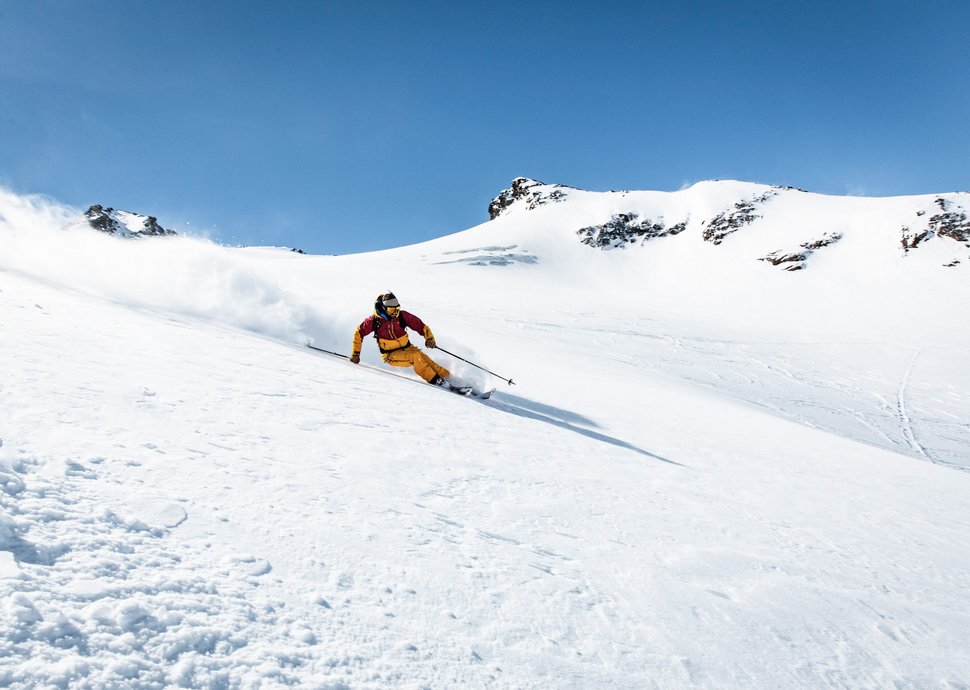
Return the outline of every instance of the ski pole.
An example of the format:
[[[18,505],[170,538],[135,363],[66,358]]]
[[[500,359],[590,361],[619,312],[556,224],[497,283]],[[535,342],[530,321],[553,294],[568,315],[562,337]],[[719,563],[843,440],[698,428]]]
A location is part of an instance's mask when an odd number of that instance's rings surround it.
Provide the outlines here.
[[[515,385],[511,379],[507,379],[481,366],[443,348],[437,345],[435,349],[441,350],[441,351],[482,370],[506,382],[510,385]]]
[[[347,360],[347,356],[343,354],[317,347],[307,342],[306,346],[312,349],[342,358]]]

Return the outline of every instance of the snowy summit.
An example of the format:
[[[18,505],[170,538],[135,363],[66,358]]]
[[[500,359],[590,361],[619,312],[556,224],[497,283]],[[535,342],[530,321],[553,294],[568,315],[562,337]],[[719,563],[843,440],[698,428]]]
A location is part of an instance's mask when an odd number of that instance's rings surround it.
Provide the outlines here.
[[[96,204],[91,206],[84,215],[89,224],[94,228],[103,232],[121,237],[170,236],[176,235],[175,231],[161,227],[155,217],[141,215],[136,213],[106,208]]]
[[[611,213],[609,219],[575,231],[584,244],[603,249],[624,248],[691,230],[716,246],[747,226],[756,226],[761,235],[772,239],[765,246],[788,245],[758,258],[790,271],[804,269],[812,253],[841,241],[845,232],[867,236],[872,242],[883,241],[903,250],[903,255],[936,237],[950,240],[936,243],[938,255],[952,257],[944,266],[951,267],[970,259],[970,193],[958,193],[886,200],[842,198],[809,194],[800,189],[733,182],[705,182],[677,193],[633,192],[592,193],[520,177],[493,199],[488,209],[491,220],[513,212],[531,211],[545,205],[571,200],[570,211],[586,206]],[[896,217],[880,221],[883,214],[891,214]]]
[[[0,190],[0,607],[0,686],[15,688],[518,688],[958,688],[970,686],[970,326],[963,306],[970,302],[969,194],[952,193],[886,198],[838,197],[744,182],[709,180],[683,190],[592,192],[519,177],[492,201],[483,224],[421,244],[359,255],[315,256],[269,247],[229,248],[186,236],[126,242],[116,236],[152,234],[144,217],[99,209],[94,230],[79,209]],[[383,363],[374,337],[362,337],[359,365],[348,360],[358,327],[386,292],[433,331],[434,349],[415,333],[412,341],[459,382],[495,393],[487,399],[457,396]]]

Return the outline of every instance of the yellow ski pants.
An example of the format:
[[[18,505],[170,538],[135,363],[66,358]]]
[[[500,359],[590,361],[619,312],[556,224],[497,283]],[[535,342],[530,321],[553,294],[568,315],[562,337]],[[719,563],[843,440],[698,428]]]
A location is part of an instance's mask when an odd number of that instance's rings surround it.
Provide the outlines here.
[[[408,346],[385,353],[382,356],[385,362],[392,366],[405,367],[411,366],[420,377],[429,382],[437,375],[444,379],[449,377],[449,371],[436,363],[423,352],[413,345]]]

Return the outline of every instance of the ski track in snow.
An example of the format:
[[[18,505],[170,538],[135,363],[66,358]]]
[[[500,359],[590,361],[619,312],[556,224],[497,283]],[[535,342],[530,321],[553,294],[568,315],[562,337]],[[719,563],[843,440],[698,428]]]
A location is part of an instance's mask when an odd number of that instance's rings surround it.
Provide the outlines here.
[[[910,379],[917,360],[921,354],[921,350],[917,349],[914,353],[901,380],[897,396],[897,406],[901,432],[909,445],[916,453],[935,463],[934,457],[919,443],[914,432],[911,419],[907,410],[906,397]]]
[[[850,352],[858,346],[853,343],[783,343],[785,350],[775,343],[751,341],[736,342],[627,331],[606,331],[612,358],[652,369],[659,376],[690,381],[693,385],[736,398],[762,409],[812,427],[829,430],[874,445],[970,472],[970,455],[959,450],[970,432],[966,419],[948,411],[953,407],[941,399],[925,400],[918,421],[909,408],[910,380],[916,359],[927,353],[927,347],[918,347],[916,356],[908,355],[904,377],[890,389],[891,378],[881,373],[875,375],[867,371],[871,361],[855,368],[831,359],[831,353]],[[914,433],[917,420],[922,426],[939,428],[932,441],[945,443],[938,454]],[[949,384],[963,401],[956,406],[970,405],[961,380],[970,386],[970,377],[951,369],[954,381]],[[877,344],[895,358],[913,350],[907,345]],[[565,327],[547,323],[541,327],[560,333]],[[642,344],[631,351],[630,342]],[[960,357],[946,348],[947,356]]]
[[[957,601],[952,624],[940,616],[941,594],[957,586],[959,563],[948,564],[938,555],[959,546],[964,524],[945,507],[921,517],[918,529],[900,521],[901,504],[864,503],[875,477],[836,476],[793,489],[779,468],[757,470],[757,490],[735,465],[751,453],[746,438],[694,455],[691,469],[657,461],[635,450],[660,429],[619,442],[616,419],[501,392],[484,404],[396,380],[378,390],[410,403],[383,405],[374,396],[376,374],[290,348],[189,322],[176,327],[143,314],[126,324],[117,306],[113,329],[90,328],[100,311],[73,301],[9,314],[6,323],[40,338],[31,349],[5,343],[18,359],[16,378],[0,392],[0,405],[21,433],[6,438],[3,505],[7,515],[6,617],[1,635],[0,678],[9,687],[252,687],[391,688],[395,687],[608,688],[921,683],[923,662],[958,683],[961,656],[950,647],[937,648],[936,628],[953,629],[969,614]],[[75,353],[69,373],[57,367],[57,333],[74,319]],[[847,492],[850,498],[819,515],[816,496]],[[106,349],[117,364],[117,382],[98,365]],[[470,429],[484,415],[487,431],[465,439],[455,429]],[[898,555],[924,539],[920,560]],[[74,446],[68,457],[42,453]],[[886,659],[908,660],[895,672]],[[805,465],[796,486],[813,476]],[[886,548],[859,552],[869,541]],[[731,469],[717,470],[726,455]]]

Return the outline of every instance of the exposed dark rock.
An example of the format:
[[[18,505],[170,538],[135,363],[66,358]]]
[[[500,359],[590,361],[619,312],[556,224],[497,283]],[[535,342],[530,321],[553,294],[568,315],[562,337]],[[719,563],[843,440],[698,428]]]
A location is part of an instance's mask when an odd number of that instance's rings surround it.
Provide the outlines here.
[[[176,236],[174,231],[163,227],[158,223],[157,218],[119,210],[95,204],[89,207],[84,215],[89,224],[94,228],[102,232],[122,237],[157,236]]]
[[[837,232],[824,234],[822,238],[805,243],[801,245],[804,249],[811,250],[819,249],[834,244],[842,239],[842,234]]]
[[[489,203],[489,220],[493,220],[503,213],[514,204],[521,200],[525,201],[527,209],[533,210],[539,206],[560,201],[566,197],[565,190],[570,188],[560,185],[550,185],[524,177],[518,177],[513,180],[510,188],[504,190]]]
[[[749,224],[761,217],[755,213],[757,207],[777,195],[777,191],[768,191],[752,200],[745,200],[735,203],[732,211],[722,213],[709,221],[702,223],[705,228],[703,232],[703,239],[716,245],[721,243],[727,235],[732,234],[745,225]]]
[[[163,228],[158,222],[156,217],[148,216],[145,222],[145,228],[142,232],[143,235],[162,236],[174,236],[177,234],[174,230]]]
[[[918,247],[922,242],[927,241],[935,236],[946,237],[961,243],[970,249],[970,221],[966,212],[958,205],[953,202],[942,197],[938,197],[933,202],[942,212],[930,216],[926,222],[925,228],[913,229],[907,226],[902,227],[901,244],[905,254]],[[915,215],[922,218],[926,216],[926,210],[918,210]]]
[[[792,271],[801,270],[807,267],[806,262],[815,250],[834,244],[842,238],[842,233],[825,233],[820,239],[807,242],[801,244],[801,251],[788,252],[782,251],[773,252],[760,259],[776,266],[783,266],[783,270]]]
[[[601,225],[582,228],[576,232],[583,244],[604,249],[622,248],[633,243],[642,243],[655,238],[676,235],[686,230],[687,225],[686,221],[667,227],[662,221],[656,222],[647,219],[638,223],[638,213],[622,213],[614,215],[610,221]]]
[[[928,222],[928,229],[938,235],[948,237],[962,243],[970,247],[970,221],[965,213],[957,211],[947,211],[954,205],[943,198],[937,198],[936,202],[943,212],[931,217]]]
[[[784,266],[784,270],[793,271],[805,268],[805,264],[811,252],[808,251],[804,252],[789,253],[779,252],[774,252],[759,260],[767,261],[773,265],[778,266],[784,264],[789,264]]]
[[[91,205],[84,215],[91,226],[97,230],[111,234],[115,233],[117,229],[117,222],[111,217],[110,213],[113,209],[106,210],[100,205]]]
[[[911,249],[915,249],[923,241],[928,238],[931,234],[929,230],[915,231],[911,231],[909,227],[905,226],[902,229],[902,234],[901,243],[904,253],[908,253]]]

